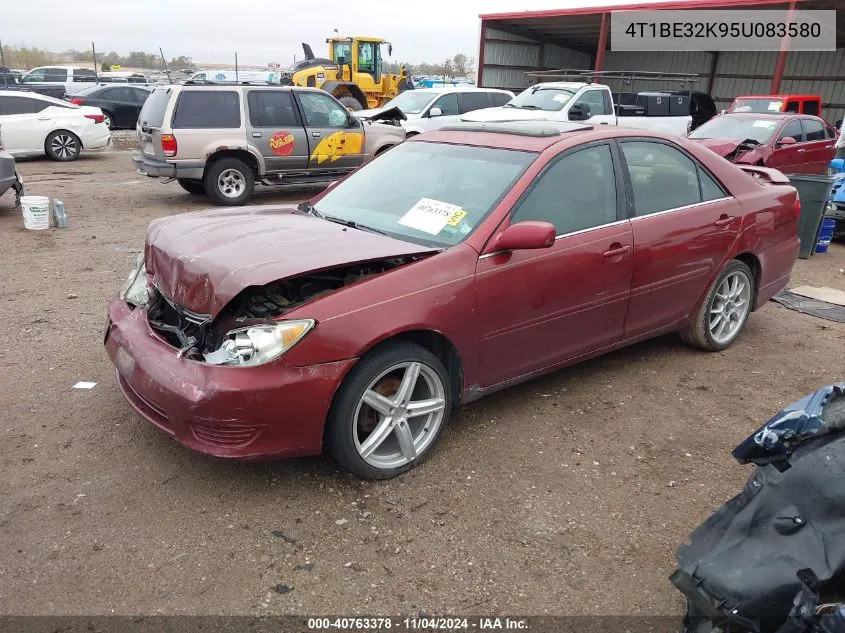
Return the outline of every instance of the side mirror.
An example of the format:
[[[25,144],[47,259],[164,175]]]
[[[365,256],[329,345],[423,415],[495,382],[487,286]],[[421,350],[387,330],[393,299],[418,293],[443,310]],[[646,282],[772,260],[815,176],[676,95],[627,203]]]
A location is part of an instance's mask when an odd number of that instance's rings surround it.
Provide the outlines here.
[[[348,117],[347,124],[347,129],[356,129],[363,126],[363,124],[354,114],[350,113]]]
[[[794,137],[783,137],[778,141],[777,146],[788,146],[795,145],[797,142]]]
[[[549,248],[555,243],[556,229],[551,223],[538,221],[523,221],[508,226],[493,242],[492,252],[508,250],[521,250]]]
[[[428,115],[430,117],[438,117],[442,115],[442,112],[440,108],[434,107],[429,110]]]
[[[585,104],[574,104],[570,109],[568,115],[568,119],[571,121],[583,121],[588,119],[591,117],[590,110],[589,106]]]

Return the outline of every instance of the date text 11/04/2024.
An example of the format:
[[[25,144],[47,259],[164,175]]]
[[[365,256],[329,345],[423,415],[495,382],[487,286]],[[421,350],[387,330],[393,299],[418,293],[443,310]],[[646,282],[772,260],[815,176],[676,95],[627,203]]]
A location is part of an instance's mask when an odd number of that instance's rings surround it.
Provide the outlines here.
[[[426,617],[402,618],[380,617],[365,618],[361,617],[351,618],[309,618],[307,624],[309,630],[381,630],[393,629],[401,631],[430,630],[452,631],[471,630],[526,630],[530,628],[528,621],[523,618],[493,617],[482,617],[472,618]]]

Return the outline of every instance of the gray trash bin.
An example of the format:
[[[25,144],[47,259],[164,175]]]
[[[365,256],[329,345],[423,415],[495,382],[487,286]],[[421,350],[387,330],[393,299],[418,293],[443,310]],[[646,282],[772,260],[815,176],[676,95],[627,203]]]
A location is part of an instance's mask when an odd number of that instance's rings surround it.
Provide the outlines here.
[[[801,204],[801,211],[798,229],[800,241],[800,248],[799,257],[806,259],[814,254],[827,204],[830,198],[832,186],[836,179],[836,177],[804,174],[789,174],[788,177],[791,183],[798,191]]]

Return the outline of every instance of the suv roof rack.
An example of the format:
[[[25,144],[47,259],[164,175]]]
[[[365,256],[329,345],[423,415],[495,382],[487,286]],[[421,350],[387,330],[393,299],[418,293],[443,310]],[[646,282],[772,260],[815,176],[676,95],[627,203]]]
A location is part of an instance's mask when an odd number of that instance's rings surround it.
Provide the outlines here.
[[[449,125],[438,129],[441,131],[485,132],[542,138],[559,136],[565,133],[592,130],[593,126],[588,124],[550,121],[513,121],[509,122],[497,122],[491,123],[477,122],[466,122]]]

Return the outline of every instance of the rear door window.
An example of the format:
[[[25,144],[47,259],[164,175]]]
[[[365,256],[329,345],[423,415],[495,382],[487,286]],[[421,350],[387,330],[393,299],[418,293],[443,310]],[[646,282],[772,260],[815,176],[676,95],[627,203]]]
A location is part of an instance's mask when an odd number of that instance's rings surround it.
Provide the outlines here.
[[[85,69],[73,69],[73,81],[78,82],[91,82],[96,81],[97,74],[93,70]]]
[[[494,93],[490,93],[491,101],[492,106],[502,106],[511,101],[512,97],[505,93],[492,92]]]
[[[0,115],[14,115],[35,113],[41,111],[47,104],[38,100],[24,97],[12,96],[4,96],[0,98]]]
[[[45,81],[50,82],[66,82],[68,75],[68,70],[63,68],[48,68],[45,72]]]
[[[699,181],[700,170],[694,161],[679,150],[662,143],[642,141],[634,141],[621,143],[634,194],[635,216],[648,215],[699,203],[703,200],[702,187]],[[714,195],[713,189],[708,186],[708,195]]]
[[[290,91],[254,91],[249,92],[248,99],[250,122],[255,127],[272,128],[293,127],[301,127]]]
[[[164,122],[165,112],[173,90],[169,88],[160,88],[154,90],[147,99],[139,115],[139,120],[143,126],[155,128],[161,128]]]
[[[487,93],[483,92],[476,92],[464,92],[459,95],[460,109],[460,113],[465,113],[480,109],[489,108],[491,104]]]
[[[804,102],[804,106],[803,113],[814,116],[819,116],[819,102],[809,100]]]
[[[798,113],[799,111],[799,102],[796,100],[788,100],[783,111],[785,112]]]
[[[201,90],[203,91],[183,91],[180,96],[175,109],[172,127],[176,129],[225,129],[240,128],[241,122],[239,92],[233,91]]]
[[[825,134],[824,126],[821,121],[809,119],[805,119],[802,121],[806,139],[808,142],[824,140],[826,135]]]

